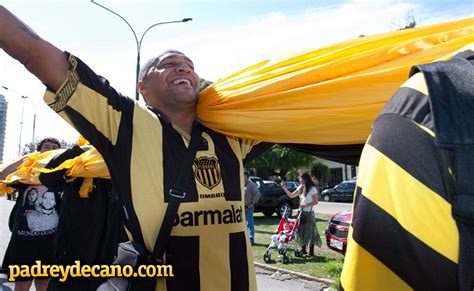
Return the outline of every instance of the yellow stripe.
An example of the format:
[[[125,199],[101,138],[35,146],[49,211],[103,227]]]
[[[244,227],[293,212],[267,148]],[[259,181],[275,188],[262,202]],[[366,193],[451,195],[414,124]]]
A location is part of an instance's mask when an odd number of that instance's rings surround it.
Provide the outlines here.
[[[199,244],[199,253],[200,255],[199,260],[200,282],[200,290],[215,290],[218,285],[221,289],[219,290],[231,290],[231,271],[229,261],[228,259],[224,260],[221,258],[229,258],[229,233],[216,231],[213,232],[208,229],[202,228],[203,235],[200,237]],[[222,242],[219,248],[216,248],[216,241]],[[211,239],[201,239],[205,236],[213,237]],[[208,268],[209,264],[215,267],[213,268]],[[219,269],[219,274],[214,273]]]
[[[358,186],[362,188],[363,195],[383,209],[398,221],[403,228],[441,254],[457,264],[458,260],[459,235],[455,222],[451,217],[451,205],[441,197],[409,174],[383,154],[373,147],[367,144],[364,149],[362,154],[359,175],[357,182]]]
[[[127,227],[123,226],[124,229],[127,237],[129,240],[133,240],[133,236],[130,231],[129,231]]]
[[[425,126],[422,125],[412,121],[415,124],[430,135],[430,136],[434,138],[435,137],[435,133],[431,130]]]
[[[345,257],[344,265],[341,277],[341,283],[344,290],[359,290],[363,291],[370,290],[414,290],[388,268],[359,245],[352,238],[352,228],[350,228],[349,235],[350,240],[348,244],[348,248]]]
[[[108,104],[106,97],[89,88],[81,83],[79,83],[73,96],[69,99],[68,104],[70,107],[78,112],[87,120],[95,126],[97,130],[103,134],[115,146],[117,139],[119,126],[121,118],[121,112],[116,110]]]
[[[423,73],[419,72],[414,75],[405,82],[401,87],[403,87],[410,88],[419,92],[427,96],[429,95],[428,89],[426,83]],[[435,136],[434,132],[428,128],[422,125],[415,122],[414,121],[415,124],[433,137]]]
[[[130,168],[130,176],[132,185],[132,197],[134,209],[139,220],[146,248],[152,251],[166,208],[166,204],[164,204],[163,166],[163,145],[162,126],[155,114],[150,111],[143,106],[135,106],[134,111],[134,123],[141,126],[133,132],[132,154]]]
[[[423,73],[419,72],[414,75],[407,80],[401,87],[405,87],[410,88],[428,96],[429,95],[428,90],[425,79]]]
[[[242,155],[242,159],[244,159],[254,146],[258,145],[260,142],[255,140],[249,139],[241,139],[240,142],[241,151]]]

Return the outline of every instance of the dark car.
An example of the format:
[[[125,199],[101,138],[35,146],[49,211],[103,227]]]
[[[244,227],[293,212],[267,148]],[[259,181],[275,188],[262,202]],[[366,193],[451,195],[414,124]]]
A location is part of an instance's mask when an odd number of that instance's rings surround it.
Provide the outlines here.
[[[248,178],[255,183],[259,189],[261,196],[260,200],[255,204],[254,212],[262,212],[266,216],[272,216],[275,212],[280,219],[285,213],[285,211],[299,208],[299,197],[291,198],[287,196],[282,187],[275,182],[271,181],[265,181],[258,177],[252,177]]]
[[[300,185],[299,182],[293,181],[287,181],[283,183],[285,184],[285,185],[290,192],[294,192],[299,186]]]
[[[348,210],[343,212],[333,215],[329,221],[328,226],[325,232],[326,240],[328,247],[333,250],[340,253],[345,254],[347,247],[348,236],[349,228],[352,222],[352,210]]]
[[[355,181],[345,181],[330,189],[327,189],[321,192],[320,197],[321,200],[326,202],[335,201],[345,201],[352,202],[354,194],[356,183]]]

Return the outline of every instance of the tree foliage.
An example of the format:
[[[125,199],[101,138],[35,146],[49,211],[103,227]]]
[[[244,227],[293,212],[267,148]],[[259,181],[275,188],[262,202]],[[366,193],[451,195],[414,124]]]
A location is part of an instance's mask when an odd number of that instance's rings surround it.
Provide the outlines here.
[[[314,156],[299,152],[280,145],[274,145],[273,147],[259,157],[246,164],[246,168],[253,168],[258,176],[265,178],[272,176],[280,176],[282,179],[286,179],[286,175],[290,172],[296,172],[307,168],[314,162],[315,158]]]
[[[311,167],[311,175],[317,179],[319,185],[322,186],[327,185],[330,179],[331,173],[329,166],[320,161],[316,161]]]
[[[214,83],[213,82],[205,79],[204,78],[200,78],[200,91],[201,91],[210,85]]]
[[[417,21],[413,11],[409,11],[411,12],[406,13],[405,17],[401,20],[393,22],[392,26],[394,30],[404,30],[414,28],[418,26],[419,25],[418,21]],[[357,37],[359,38],[366,37],[366,35],[365,34],[361,34]]]
[[[413,28],[417,27],[418,24],[414,15],[413,11],[411,11],[405,15],[403,22],[402,20],[401,24],[396,24],[396,30],[404,30]]]

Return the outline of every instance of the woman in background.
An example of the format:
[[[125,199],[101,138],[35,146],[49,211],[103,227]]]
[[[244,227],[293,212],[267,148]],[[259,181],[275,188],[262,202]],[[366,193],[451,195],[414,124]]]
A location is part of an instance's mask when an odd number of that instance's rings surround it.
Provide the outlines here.
[[[309,255],[314,256],[314,245],[321,247],[322,243],[316,228],[315,218],[313,210],[313,206],[318,205],[318,191],[309,173],[305,172],[300,176],[299,180],[301,184],[294,192],[290,192],[287,188],[284,183],[281,184],[283,189],[287,195],[291,198],[299,196],[300,200],[300,209],[302,212],[300,220],[300,225],[296,233],[296,240],[302,247],[303,254],[306,254],[306,246],[309,245]]]

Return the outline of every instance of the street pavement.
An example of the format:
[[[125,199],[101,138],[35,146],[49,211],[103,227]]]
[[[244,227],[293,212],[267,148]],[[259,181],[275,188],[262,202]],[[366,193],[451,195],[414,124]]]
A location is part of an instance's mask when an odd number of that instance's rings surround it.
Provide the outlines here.
[[[347,210],[351,210],[352,208],[352,203],[329,202],[328,202],[320,202],[314,207],[314,211],[315,213],[326,214],[334,214]]]
[[[0,265],[3,261],[4,255],[10,239],[11,233],[8,227],[8,221],[11,210],[16,202],[8,200],[4,197],[0,197]],[[13,290],[13,284],[7,282],[5,274],[0,274],[0,291],[8,291]],[[30,289],[35,291],[35,288]]]
[[[8,227],[8,221],[10,213],[16,201],[12,201],[8,200],[4,197],[0,197],[0,262],[3,262],[4,254],[7,247],[10,239],[11,233]]]
[[[308,281],[297,278],[293,275],[283,274],[266,270],[256,267],[258,291],[271,291],[283,289],[286,290],[298,291],[315,290],[322,290],[328,286],[321,283]],[[14,205],[14,201],[5,200],[5,197],[0,197],[0,265],[3,261],[3,257],[9,241],[11,233],[8,227],[8,220],[11,210]],[[6,275],[0,273],[0,291],[8,291],[13,290],[13,284],[6,281]],[[324,205],[322,208],[326,209],[331,212],[338,207]],[[327,204],[340,204],[338,203],[324,203]],[[29,290],[35,290],[34,286]],[[315,211],[318,212],[317,208]]]
[[[268,271],[261,268],[256,267],[257,279],[257,286],[259,291],[292,290],[290,291],[324,290],[329,287],[327,284],[316,282],[308,281],[301,279],[289,274],[277,272]]]

